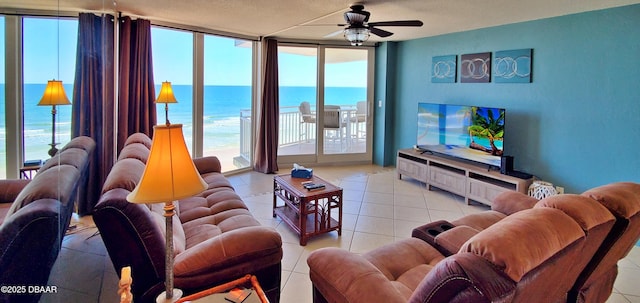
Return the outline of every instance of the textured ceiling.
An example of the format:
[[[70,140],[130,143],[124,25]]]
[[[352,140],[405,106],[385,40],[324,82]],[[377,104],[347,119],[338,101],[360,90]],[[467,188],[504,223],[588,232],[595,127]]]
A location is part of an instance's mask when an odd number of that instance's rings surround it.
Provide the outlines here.
[[[348,0],[104,0],[1,0],[0,7],[4,12],[10,12],[14,9],[75,11],[92,11],[121,12],[126,15],[142,17],[154,21],[179,24],[254,37],[270,36],[289,39],[312,40],[343,40],[342,35],[326,36],[341,29],[335,24],[344,23],[343,14],[353,2]],[[383,39],[372,35],[370,41],[392,41],[405,40],[551,17],[638,3],[640,0],[458,0],[369,0],[358,2],[365,5],[365,10],[371,12],[370,22],[415,19],[423,21],[425,26],[418,28],[380,27],[395,34]]]

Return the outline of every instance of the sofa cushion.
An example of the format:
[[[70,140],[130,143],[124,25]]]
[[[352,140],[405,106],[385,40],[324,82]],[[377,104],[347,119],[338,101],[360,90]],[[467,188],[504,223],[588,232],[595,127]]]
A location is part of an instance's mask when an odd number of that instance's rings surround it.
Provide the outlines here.
[[[145,168],[145,164],[138,160],[126,158],[118,161],[118,162],[111,170],[105,182],[102,191],[102,195],[112,189],[122,188],[132,192],[141,178]]]
[[[194,164],[202,176],[203,175],[216,172],[219,173],[221,172],[221,166],[220,162],[218,158],[214,156],[206,156],[208,157],[204,157],[194,158],[193,160]]]
[[[64,153],[59,152],[53,157],[47,160],[44,164],[37,172],[40,173],[51,168],[51,167],[55,167],[61,164],[65,164],[73,166],[79,169],[83,169],[83,166],[88,164],[87,158],[89,154],[85,149],[75,148],[67,148]]]
[[[445,257],[434,248],[417,238],[411,238],[395,242],[364,254],[363,257],[373,264],[395,286],[397,290],[406,300],[410,297],[414,289],[418,286],[420,282],[433,267]]]
[[[532,208],[538,201],[536,198],[523,194],[519,192],[510,190],[501,193],[494,198],[491,205],[491,209],[502,213],[506,215],[510,215],[516,212],[523,210]]]
[[[69,165],[60,165],[57,167],[41,172],[37,174],[38,182],[33,181],[26,185],[15,200],[7,214],[9,216],[26,205],[34,201],[41,199],[52,199],[61,201],[65,204],[76,192],[76,188],[80,175],[80,171],[74,167]],[[58,186],[51,186],[56,183]],[[62,205],[66,207],[68,205]]]
[[[465,225],[461,225],[453,228],[436,236],[434,240],[439,249],[445,251],[447,256],[453,254],[455,254],[466,241],[481,231]]]
[[[233,190],[233,188],[229,181],[222,174],[217,172],[212,172],[214,173],[205,173],[200,176],[204,179],[203,180],[208,184],[208,189],[214,189],[224,187],[226,187]]]
[[[559,209],[576,221],[585,231],[590,230],[601,224],[604,222],[609,222],[612,224],[615,219],[611,213],[603,206],[586,197],[573,194],[564,194],[549,197],[539,201],[534,207],[535,208],[545,207]]]
[[[517,282],[527,273],[545,261],[564,248],[585,237],[584,233],[580,226],[567,215],[560,210],[549,208],[537,208],[515,213],[498,222],[472,237],[461,247],[459,252],[471,252],[483,257],[499,267],[512,279]],[[531,245],[531,243],[545,243],[542,245]],[[531,232],[532,228],[538,232]]]
[[[455,226],[467,226],[477,230],[481,231],[485,229],[499,221],[505,218],[507,215],[501,212],[493,210],[488,210],[482,212],[474,213],[464,216],[456,220],[450,222]]]
[[[59,152],[60,153],[67,150],[72,148],[79,149],[83,150],[87,152],[92,152],[95,148],[96,143],[95,142],[91,137],[85,136],[79,136],[74,138],[65,145]]]
[[[227,210],[236,209],[247,209],[246,205],[232,188],[221,185],[221,187],[213,187],[209,184],[209,188],[196,196],[180,200],[180,218],[183,223],[194,219],[219,213]],[[224,176],[218,173],[218,177],[208,179],[216,181]],[[217,182],[215,183],[223,184],[228,183],[228,181],[223,182]]]
[[[149,138],[146,134],[142,133],[135,133],[128,136],[126,140],[124,146],[135,143],[141,143],[147,147],[149,149],[151,148],[152,142],[151,138]]]
[[[640,184],[628,182],[620,182],[601,186],[585,191],[582,195],[586,196],[597,201],[609,209],[614,215],[628,219],[636,214],[640,213],[640,195],[637,194],[640,189]]]
[[[252,266],[245,265],[245,267],[260,268],[264,266],[262,258],[278,252],[281,248],[281,240],[279,234],[271,228],[262,226],[248,226],[248,227],[235,229],[224,232],[217,236],[198,243],[187,243],[191,246],[183,252],[175,256],[174,276],[182,278],[210,273],[214,273],[219,270],[238,264],[247,264],[256,263]],[[192,225],[184,229],[190,233],[197,234],[198,230],[198,226]],[[192,239],[187,236],[188,241],[197,239]],[[198,231],[207,233],[204,229]]]
[[[118,157],[119,160],[129,158],[138,160],[145,164],[146,164],[150,151],[148,147],[141,143],[132,143],[125,146],[121,151]]]

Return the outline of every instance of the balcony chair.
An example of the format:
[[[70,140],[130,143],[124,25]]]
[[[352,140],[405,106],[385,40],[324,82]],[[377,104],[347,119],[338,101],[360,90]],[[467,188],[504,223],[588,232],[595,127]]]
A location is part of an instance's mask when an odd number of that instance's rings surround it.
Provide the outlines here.
[[[362,138],[366,135],[366,124],[364,125],[362,131],[360,128],[360,124],[366,122],[367,110],[367,105],[366,101],[359,101],[356,105],[356,114],[350,118],[350,123],[355,124],[355,136],[356,140]]]
[[[325,142],[338,140],[340,144],[340,150],[343,150],[343,130],[346,126],[346,122],[342,118],[340,108],[340,106],[332,105],[324,105],[324,122]],[[334,135],[330,137],[327,134],[328,130],[334,132]]]
[[[316,121],[316,116],[311,111],[310,103],[306,101],[300,103],[299,108],[300,116],[301,118],[299,135],[300,133],[300,140],[304,136],[306,142],[309,142],[310,126],[315,125]],[[303,130],[304,127],[304,132]]]

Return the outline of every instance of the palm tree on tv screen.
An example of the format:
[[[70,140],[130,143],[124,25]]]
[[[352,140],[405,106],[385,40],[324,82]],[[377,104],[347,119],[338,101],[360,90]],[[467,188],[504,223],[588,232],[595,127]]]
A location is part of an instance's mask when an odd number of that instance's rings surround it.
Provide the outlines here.
[[[495,140],[502,140],[504,133],[504,111],[498,110],[499,115],[496,119],[494,115],[494,110],[485,108],[472,107],[472,122],[468,129],[471,139],[470,148],[481,150],[496,156],[501,156],[503,152],[502,150],[497,148],[495,144]],[[473,141],[474,136],[481,138],[488,138],[491,148],[491,150]]]

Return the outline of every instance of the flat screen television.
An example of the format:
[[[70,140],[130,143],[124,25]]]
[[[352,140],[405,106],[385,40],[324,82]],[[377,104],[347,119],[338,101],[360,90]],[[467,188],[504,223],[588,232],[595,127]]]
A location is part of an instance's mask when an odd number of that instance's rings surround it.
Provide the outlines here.
[[[417,147],[423,150],[481,163],[500,168],[503,152],[503,147],[505,124],[505,109],[499,108],[429,103],[418,103],[417,137]]]

